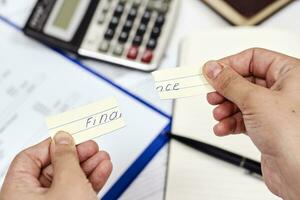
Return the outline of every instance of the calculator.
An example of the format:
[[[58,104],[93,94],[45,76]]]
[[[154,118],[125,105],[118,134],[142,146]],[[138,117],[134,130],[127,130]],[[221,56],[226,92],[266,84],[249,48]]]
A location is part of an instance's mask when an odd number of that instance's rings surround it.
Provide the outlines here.
[[[83,57],[95,59],[108,62],[127,67],[144,71],[154,71],[159,65],[161,60],[164,55],[168,41],[171,36],[178,12],[179,0],[38,0],[23,30],[25,34],[42,42],[53,47],[71,52]]]

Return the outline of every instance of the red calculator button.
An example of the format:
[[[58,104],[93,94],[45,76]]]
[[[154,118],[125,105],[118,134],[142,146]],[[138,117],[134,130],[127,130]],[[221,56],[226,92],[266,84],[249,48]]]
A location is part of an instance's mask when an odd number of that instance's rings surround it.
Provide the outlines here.
[[[138,52],[138,47],[134,46],[131,46],[128,52],[127,57],[129,59],[135,60],[137,58]]]
[[[146,50],[143,55],[142,58],[142,62],[146,63],[150,63],[152,61],[153,55],[153,51],[151,50]]]

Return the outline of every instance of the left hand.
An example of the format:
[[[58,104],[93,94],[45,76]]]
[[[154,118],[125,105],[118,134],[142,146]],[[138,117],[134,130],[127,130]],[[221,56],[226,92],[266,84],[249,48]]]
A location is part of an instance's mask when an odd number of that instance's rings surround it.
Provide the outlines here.
[[[112,164],[109,155],[103,151],[99,151],[98,145],[92,141],[88,141],[79,145],[76,147],[72,138],[69,134],[61,132],[56,135],[53,142],[50,138],[42,142],[23,151],[16,156],[10,167],[1,190],[0,195],[0,200],[16,200],[21,199],[25,200],[46,199],[70,199],[74,200],[85,199],[97,199],[97,194],[105,184],[112,170]]]

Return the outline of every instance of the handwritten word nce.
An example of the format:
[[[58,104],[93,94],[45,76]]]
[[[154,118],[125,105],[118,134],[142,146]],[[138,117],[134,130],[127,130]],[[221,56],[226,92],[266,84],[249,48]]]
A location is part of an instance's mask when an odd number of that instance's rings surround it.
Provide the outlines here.
[[[177,83],[171,83],[167,84],[161,85],[156,86],[156,90],[158,90],[160,92],[169,91],[178,90],[180,89],[179,86],[181,84]]]
[[[111,110],[107,112],[109,113],[100,113],[96,115],[90,117],[86,119],[85,128],[90,128],[94,126],[98,126],[104,124],[105,124],[118,119],[122,117],[122,113],[121,113],[117,110]]]

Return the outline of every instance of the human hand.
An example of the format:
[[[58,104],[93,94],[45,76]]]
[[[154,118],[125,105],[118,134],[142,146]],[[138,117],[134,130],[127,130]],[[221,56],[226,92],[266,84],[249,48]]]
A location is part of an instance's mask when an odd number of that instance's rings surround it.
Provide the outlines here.
[[[215,134],[219,136],[224,136],[230,134],[246,133],[252,140],[262,154],[261,159],[263,176],[266,184],[273,193],[287,200],[300,199],[300,158],[299,154],[300,150],[300,60],[292,57],[263,49],[249,49],[238,54],[215,61],[211,61],[205,64],[203,71],[208,81],[217,91],[208,94],[207,99],[210,104],[218,106],[213,111],[214,118],[219,121],[214,127]]]
[[[88,141],[79,145],[75,146],[73,139],[68,133],[60,132],[55,136],[53,142],[50,138],[19,153],[12,162],[7,174],[0,193],[0,200],[37,200],[41,199],[46,200],[60,199],[69,200],[93,200],[97,199],[97,194],[106,182],[112,170],[112,164],[109,155],[103,151],[99,151],[98,145],[92,141]]]

